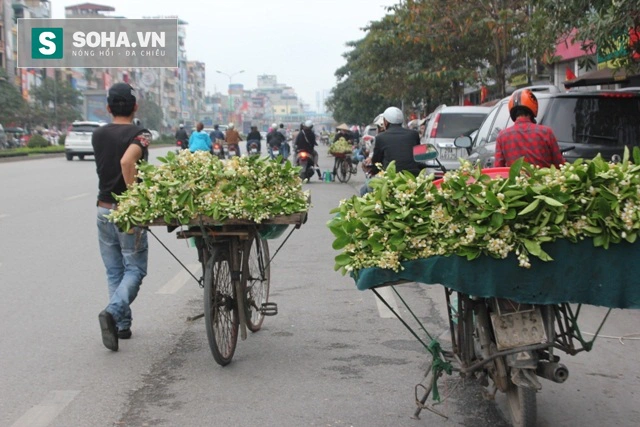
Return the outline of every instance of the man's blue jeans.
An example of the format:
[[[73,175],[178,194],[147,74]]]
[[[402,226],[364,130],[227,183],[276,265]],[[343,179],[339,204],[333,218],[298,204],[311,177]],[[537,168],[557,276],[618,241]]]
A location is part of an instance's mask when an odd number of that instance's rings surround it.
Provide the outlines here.
[[[130,234],[119,231],[115,224],[108,221],[104,216],[110,214],[110,209],[97,206],[97,222],[100,251],[106,270],[110,302],[105,310],[113,316],[119,330],[130,328],[132,320],[130,305],[136,298],[143,279],[147,275],[148,245],[147,234],[146,230],[136,227],[134,233]]]

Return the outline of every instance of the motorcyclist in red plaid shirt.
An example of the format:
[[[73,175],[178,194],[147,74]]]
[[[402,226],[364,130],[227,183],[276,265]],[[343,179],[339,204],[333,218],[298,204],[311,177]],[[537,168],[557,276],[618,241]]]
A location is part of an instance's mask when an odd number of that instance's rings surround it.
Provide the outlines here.
[[[559,166],[565,162],[552,129],[546,126],[536,124],[536,119],[538,108],[538,100],[530,89],[522,89],[514,92],[509,101],[509,109],[511,118],[514,122],[513,126],[504,129],[499,133],[496,142],[495,167],[509,166],[522,156],[526,162],[542,167]]]

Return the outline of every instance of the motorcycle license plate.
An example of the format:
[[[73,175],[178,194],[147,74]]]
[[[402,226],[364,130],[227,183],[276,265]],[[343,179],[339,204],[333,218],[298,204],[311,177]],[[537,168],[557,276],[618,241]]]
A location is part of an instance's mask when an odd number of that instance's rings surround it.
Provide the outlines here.
[[[279,150],[272,150],[272,152],[274,156],[278,156],[279,154]]]
[[[497,350],[502,350],[542,343],[546,342],[547,338],[540,309],[536,307],[534,310],[504,314],[491,313],[491,319],[496,339]]]
[[[250,153],[253,154],[254,154],[258,153],[257,149],[251,149]]]
[[[236,151],[229,151],[229,155],[232,156],[236,156]]]
[[[219,149],[215,149],[213,150],[214,154],[220,154],[221,150]]]

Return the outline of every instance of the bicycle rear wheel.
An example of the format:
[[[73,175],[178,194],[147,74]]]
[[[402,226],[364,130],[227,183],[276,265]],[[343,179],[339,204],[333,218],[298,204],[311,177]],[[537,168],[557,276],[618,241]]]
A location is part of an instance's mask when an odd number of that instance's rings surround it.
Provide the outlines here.
[[[337,160],[337,172],[338,178],[340,182],[345,183],[349,181],[351,174],[351,170],[350,166],[345,158],[340,158],[338,159]]]
[[[257,332],[261,327],[265,316],[262,310],[263,304],[267,303],[269,298],[270,282],[269,250],[267,240],[261,238],[257,234],[251,241],[248,253],[248,275],[246,285],[246,299],[245,306],[247,326],[250,331]]]
[[[213,252],[212,256],[207,262],[204,278],[204,311],[207,335],[210,348],[215,361],[221,366],[225,366],[231,362],[235,351],[238,335],[239,320],[235,288],[231,279],[230,256],[228,247],[217,247]]]

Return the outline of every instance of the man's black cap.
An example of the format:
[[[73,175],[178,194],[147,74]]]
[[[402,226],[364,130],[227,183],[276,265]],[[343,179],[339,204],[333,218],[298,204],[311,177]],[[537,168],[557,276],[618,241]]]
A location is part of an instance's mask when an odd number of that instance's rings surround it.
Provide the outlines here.
[[[108,92],[108,97],[107,101],[109,105],[119,102],[123,102],[126,104],[135,104],[136,100],[135,91],[132,86],[126,83],[117,83],[112,85]]]

